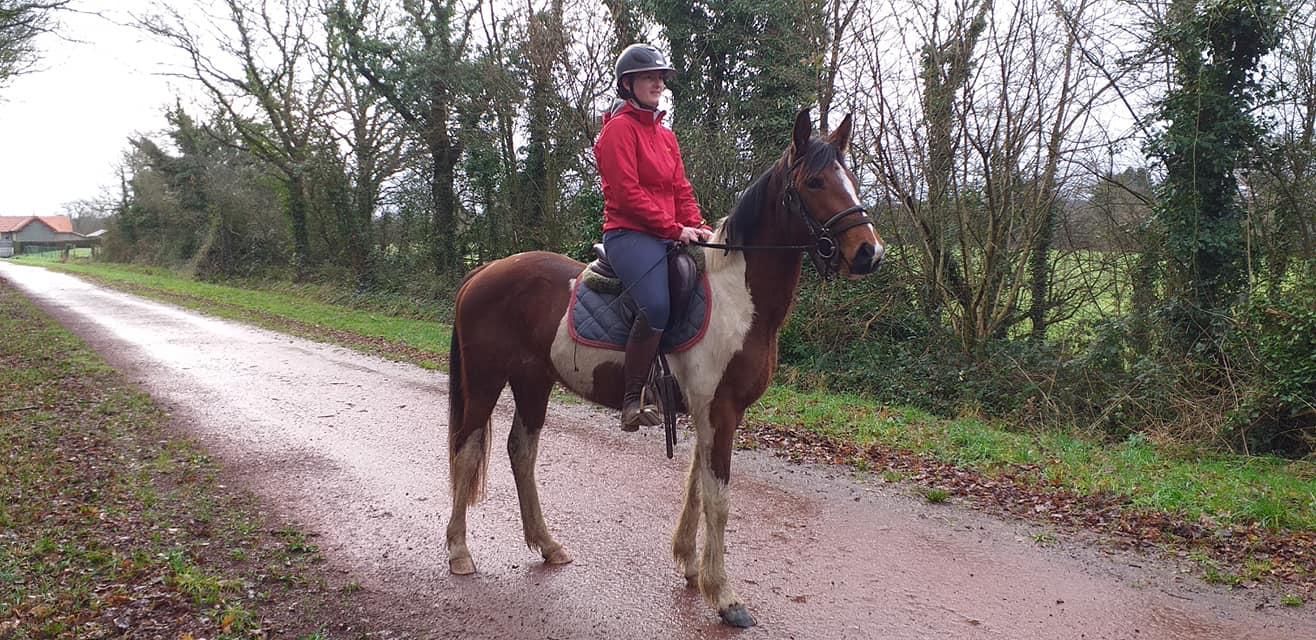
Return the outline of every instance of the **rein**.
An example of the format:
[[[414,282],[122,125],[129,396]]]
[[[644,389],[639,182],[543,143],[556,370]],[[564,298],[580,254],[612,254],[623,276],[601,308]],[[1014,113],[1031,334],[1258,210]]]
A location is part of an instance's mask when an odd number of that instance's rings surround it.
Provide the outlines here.
[[[812,251],[809,256],[815,267],[824,279],[829,280],[837,274],[837,247],[836,236],[855,227],[873,223],[864,205],[856,205],[832,215],[825,223],[820,223],[810,215],[792,179],[785,190],[781,203],[788,211],[797,213],[805,221],[813,240],[812,244],[788,245],[738,245],[692,241],[693,245],[714,249],[746,251],[766,250],[771,251]],[[838,227],[832,226],[857,213],[856,219]],[[790,175],[797,170],[798,160],[787,169]]]

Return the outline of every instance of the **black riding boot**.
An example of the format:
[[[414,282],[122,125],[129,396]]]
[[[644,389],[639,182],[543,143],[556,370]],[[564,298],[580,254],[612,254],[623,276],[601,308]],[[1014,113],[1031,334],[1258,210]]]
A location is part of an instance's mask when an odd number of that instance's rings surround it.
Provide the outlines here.
[[[625,357],[623,369],[625,385],[621,422],[621,426],[624,431],[637,431],[640,426],[652,426],[661,423],[661,417],[657,408],[653,404],[643,402],[643,394],[654,361],[657,355],[663,331],[651,329],[645,315],[639,314],[634,321],[625,349]]]

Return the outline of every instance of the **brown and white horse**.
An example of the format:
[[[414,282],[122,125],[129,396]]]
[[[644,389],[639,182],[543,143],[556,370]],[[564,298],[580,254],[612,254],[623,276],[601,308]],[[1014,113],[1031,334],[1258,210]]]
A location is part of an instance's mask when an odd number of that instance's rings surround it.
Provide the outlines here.
[[[807,109],[796,117],[792,143],[781,159],[743,194],[733,214],[720,225],[712,241],[745,249],[706,249],[706,269],[715,311],[704,338],[691,349],[667,357],[684,393],[697,436],[682,511],[673,536],[673,555],[689,586],[696,586],[728,625],[747,627],[756,623],[728,584],[723,560],[733,436],[747,408],[765,392],[777,364],[778,334],[790,311],[801,274],[802,253],[810,253],[816,264],[854,279],[876,271],[886,248],[859,204],[856,179],[843,163],[853,123],[849,115],[826,140],[815,137]],[[470,273],[457,295],[451,344],[449,445],[452,512],[446,533],[451,573],[468,575],[476,570],[466,541],[466,509],[482,499],[491,441],[490,415],[504,386],[510,383],[516,407],[507,445],[519,498],[525,541],[551,564],[571,563],[572,557],[550,533],[541,511],[534,468],[550,391],[556,382],[600,405],[619,409],[622,401],[622,353],[575,344],[569,334],[567,310],[573,282],[585,265],[553,253],[529,252],[497,260]],[[706,529],[702,554],[696,559],[696,536],[702,512]]]

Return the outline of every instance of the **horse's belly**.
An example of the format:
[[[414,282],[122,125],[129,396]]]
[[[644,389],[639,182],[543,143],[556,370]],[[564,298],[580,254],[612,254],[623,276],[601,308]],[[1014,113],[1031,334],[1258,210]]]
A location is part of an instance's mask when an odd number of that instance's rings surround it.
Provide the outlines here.
[[[744,347],[755,313],[745,278],[745,265],[742,254],[734,253],[722,260],[721,268],[709,271],[709,282],[714,309],[702,340],[685,352],[669,355],[668,360],[692,407],[706,405],[715,392],[731,358]],[[586,346],[575,342],[570,335],[570,305],[560,320],[551,348],[551,360],[558,379],[571,391],[595,403],[614,408],[620,408],[624,394],[623,352]]]
[[[622,368],[624,357],[623,352],[580,345],[572,339],[569,330],[570,315],[568,311],[561,319],[552,344],[550,356],[555,373],[562,384],[574,393],[595,403],[617,409],[621,406],[624,385]]]

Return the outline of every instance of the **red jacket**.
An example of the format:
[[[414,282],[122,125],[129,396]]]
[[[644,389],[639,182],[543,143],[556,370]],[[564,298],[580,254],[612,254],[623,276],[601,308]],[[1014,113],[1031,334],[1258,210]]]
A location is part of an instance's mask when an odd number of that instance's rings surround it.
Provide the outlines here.
[[[626,229],[645,232],[659,238],[677,240],[683,226],[706,227],[687,176],[674,132],[660,124],[666,112],[647,112],[627,103],[615,111],[605,114],[603,128],[594,148],[597,165],[601,176],[605,205],[603,231]]]

